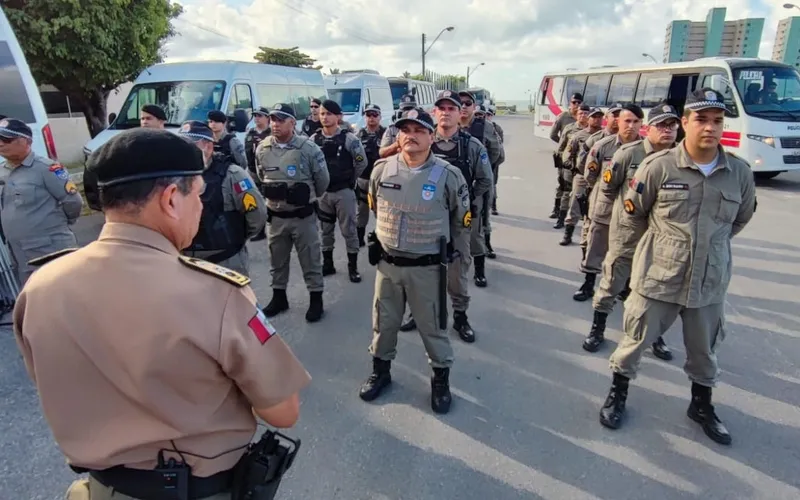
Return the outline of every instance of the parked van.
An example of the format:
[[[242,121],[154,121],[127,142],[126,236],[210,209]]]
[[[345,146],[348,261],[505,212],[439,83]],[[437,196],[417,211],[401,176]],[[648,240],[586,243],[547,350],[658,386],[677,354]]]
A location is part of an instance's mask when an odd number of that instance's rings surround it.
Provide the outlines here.
[[[392,122],[393,109],[392,94],[387,78],[372,70],[355,70],[327,76],[325,78],[325,85],[329,98],[337,102],[342,109],[344,120],[351,124],[351,131],[355,133],[366,125],[363,110],[367,104],[377,104],[381,109],[381,124],[387,128]]]
[[[201,61],[197,62],[167,63],[158,64],[144,70],[135,81],[117,116],[112,113],[109,117],[110,126],[87,143],[83,152],[87,156],[121,131],[139,126],[140,110],[145,104],[157,104],[165,110],[167,117],[166,128],[177,132],[181,124],[188,120],[206,121],[208,112],[214,110],[223,110],[229,118],[229,127],[243,143],[247,128],[252,124],[252,110],[262,106],[270,108],[277,103],[287,103],[293,106],[297,115],[297,130],[299,131],[303,120],[310,114],[310,102],[313,98],[326,99],[326,93],[322,75],[318,70],[254,63],[231,61]]]
[[[16,37],[2,9],[0,9],[0,117],[14,118],[25,122],[31,129],[33,133],[32,149],[36,154],[53,159],[57,159],[55,144],[44,106],[38,88]],[[5,160],[0,156],[0,166],[5,165]]]
[[[392,94],[394,110],[398,111],[400,102],[403,95],[407,94],[411,94],[415,96],[418,106],[430,113],[432,112],[436,98],[438,94],[434,84],[431,82],[416,80],[400,77],[392,77],[388,78]]]

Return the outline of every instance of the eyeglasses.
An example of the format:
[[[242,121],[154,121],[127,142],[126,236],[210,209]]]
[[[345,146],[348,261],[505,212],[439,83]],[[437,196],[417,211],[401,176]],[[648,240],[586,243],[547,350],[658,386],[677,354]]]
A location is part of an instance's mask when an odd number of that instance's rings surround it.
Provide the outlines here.
[[[671,121],[659,122],[653,126],[660,130],[673,131],[678,130],[679,126],[678,122],[669,120]]]

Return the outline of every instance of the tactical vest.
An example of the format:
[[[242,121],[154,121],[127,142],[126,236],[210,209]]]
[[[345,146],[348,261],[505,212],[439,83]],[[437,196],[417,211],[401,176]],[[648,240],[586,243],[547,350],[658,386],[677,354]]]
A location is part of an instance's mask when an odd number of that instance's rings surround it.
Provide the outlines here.
[[[324,136],[321,129],[313,137],[314,142],[319,146],[322,151],[325,158],[330,177],[330,181],[327,192],[335,192],[344,189],[354,189],[355,181],[355,175],[354,158],[346,147],[347,130],[342,130],[334,136],[329,138]]]
[[[255,129],[251,129],[247,134],[245,138],[245,150],[248,163],[248,167],[251,172],[255,173],[255,167],[256,163],[255,155],[255,151],[260,142],[272,133],[269,127],[265,131],[259,132]]]
[[[445,193],[445,187],[447,179],[447,167],[437,160],[426,172],[414,173],[401,171],[397,155],[388,158],[377,184],[376,194],[376,235],[384,249],[418,255],[429,255],[439,253],[439,237],[444,236],[450,240],[450,213]]]
[[[468,128],[468,133],[480,141],[484,146],[488,148],[488,141],[485,140],[485,131],[486,123],[485,118],[474,118],[470,124]]]
[[[203,172],[202,176],[205,182],[205,189],[201,197],[203,207],[198,231],[187,252],[198,252],[215,251],[220,252],[210,257],[205,259],[217,263],[236,255],[246,244],[246,220],[244,214],[236,210],[225,211],[225,202],[223,194],[223,183],[227,175],[230,163],[221,156],[215,155],[209,168]]]
[[[214,152],[219,154],[226,158],[227,161],[231,163],[235,163],[235,159],[234,159],[230,145],[231,140],[236,136],[234,134],[228,133],[219,140],[214,142]]]
[[[302,143],[298,148],[281,148],[273,146],[274,136],[269,136],[262,141],[261,150],[258,157],[258,168],[264,194],[267,201],[267,209],[278,212],[295,210],[309,205],[315,200],[315,188],[309,164],[304,163],[301,152]]]
[[[321,127],[321,122],[317,121],[316,122],[310,119],[311,118],[306,118],[303,123],[301,129],[304,134],[310,137],[316,133]]]
[[[370,178],[375,162],[380,158],[379,153],[379,146],[386,129],[380,125],[378,129],[374,134],[367,131],[367,129],[363,128],[358,132],[358,136],[364,148],[367,158],[368,164],[359,178],[368,180]]]
[[[439,147],[438,142],[434,141],[431,147],[433,154],[439,158],[446,161],[460,170],[465,177],[467,185],[472,193],[473,177],[469,160],[469,146],[471,135],[460,129],[455,140],[457,146],[448,151],[444,151]]]

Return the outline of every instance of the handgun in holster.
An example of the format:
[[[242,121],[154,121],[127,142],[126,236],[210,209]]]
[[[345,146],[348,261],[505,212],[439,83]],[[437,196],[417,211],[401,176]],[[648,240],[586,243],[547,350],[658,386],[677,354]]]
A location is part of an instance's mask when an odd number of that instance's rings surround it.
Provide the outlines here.
[[[233,483],[232,500],[270,500],[274,499],[283,476],[292,465],[299,449],[301,442],[290,438],[276,431],[266,431],[258,442],[250,444],[246,452],[235,467]]]
[[[576,200],[578,204],[581,215],[584,217],[588,215],[588,211],[589,205],[588,200],[588,196],[584,194],[576,197]]]
[[[368,261],[370,265],[376,266],[384,256],[384,250],[379,240],[378,239],[375,231],[370,231],[367,236]]]
[[[560,154],[556,151],[554,151],[553,154],[553,159],[555,169],[559,169],[563,168],[562,159]]]

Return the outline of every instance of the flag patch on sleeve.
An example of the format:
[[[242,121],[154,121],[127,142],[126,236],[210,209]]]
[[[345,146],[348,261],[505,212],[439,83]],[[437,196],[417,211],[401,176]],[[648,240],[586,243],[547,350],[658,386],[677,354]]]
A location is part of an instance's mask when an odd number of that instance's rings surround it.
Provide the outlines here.
[[[278,332],[276,330],[259,308],[256,313],[248,323],[248,326],[262,345],[264,344]]]
[[[237,194],[240,194],[249,190],[253,189],[253,183],[248,179],[244,179],[234,185],[234,189]]]
[[[640,194],[643,193],[644,189],[644,184],[636,179],[635,177],[634,177],[630,179],[629,184],[629,188]]]

